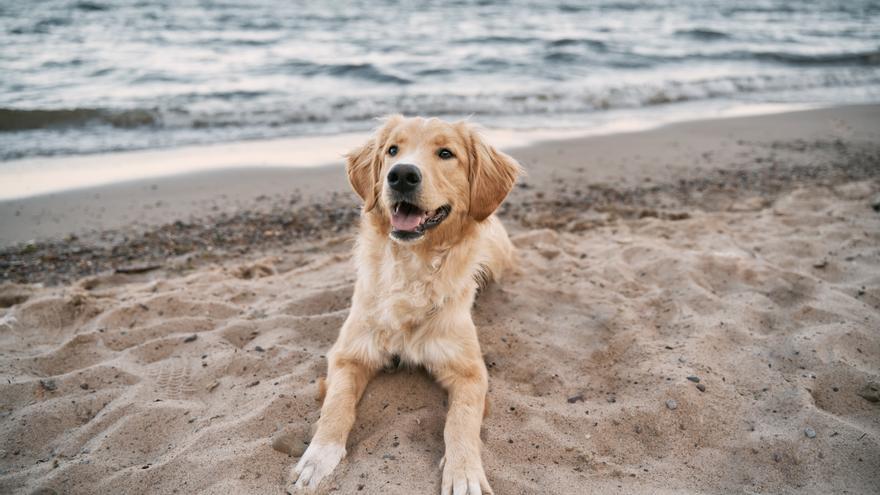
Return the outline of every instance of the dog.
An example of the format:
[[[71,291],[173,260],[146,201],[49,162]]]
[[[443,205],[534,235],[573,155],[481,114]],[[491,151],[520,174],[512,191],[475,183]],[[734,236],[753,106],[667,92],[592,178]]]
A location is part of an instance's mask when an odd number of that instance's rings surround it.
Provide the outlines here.
[[[396,115],[387,117],[372,139],[346,156],[349,184],[364,202],[354,256],[358,271],[350,312],[328,354],[327,376],[321,387],[323,403],[312,440],[293,470],[294,491],[310,491],[328,476],[346,454],[346,441],[355,420],[356,406],[369,380],[391,361],[424,367],[448,391],[448,410],[444,432],[445,452],[442,460],[441,494],[468,495],[493,493],[482,467],[480,429],[487,407],[488,376],[470,311],[481,283],[497,278],[514,266],[515,253],[506,231],[494,213],[513,187],[522,170],[517,161],[486,143],[478,131],[467,122],[448,123],[437,119],[411,118]]]

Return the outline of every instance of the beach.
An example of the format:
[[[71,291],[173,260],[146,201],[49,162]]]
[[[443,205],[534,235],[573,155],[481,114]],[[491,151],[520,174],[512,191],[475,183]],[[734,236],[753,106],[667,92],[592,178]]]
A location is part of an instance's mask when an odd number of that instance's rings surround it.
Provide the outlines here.
[[[482,429],[486,474],[497,494],[664,493],[877,493],[880,477],[880,105],[868,104],[673,124],[649,130],[504,146],[528,172],[499,211],[521,259],[516,272],[481,292],[473,310],[490,378],[490,410]],[[348,312],[355,271],[351,257],[359,209],[340,162],[301,169],[250,165],[129,181],[0,201],[0,493],[284,493],[319,412],[316,383],[326,368],[325,356]],[[336,493],[438,493],[446,393],[420,368],[381,373],[367,388],[347,447],[348,455],[320,491]]]

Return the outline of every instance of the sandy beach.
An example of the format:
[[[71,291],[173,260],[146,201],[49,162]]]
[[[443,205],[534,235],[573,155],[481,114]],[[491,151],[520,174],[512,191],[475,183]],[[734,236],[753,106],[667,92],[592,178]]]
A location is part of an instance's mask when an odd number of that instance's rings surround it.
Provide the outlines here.
[[[480,294],[473,311],[489,372],[491,409],[482,429],[486,474],[497,494],[666,493],[877,493],[880,486],[880,105],[859,105],[762,116],[680,123],[642,132],[555,141],[507,149],[529,172],[499,212],[521,256],[518,272]],[[350,255],[358,204],[340,164],[307,169],[239,168],[117,184],[0,202],[0,493],[283,493],[319,412],[316,381],[326,369],[325,355],[346,315],[355,277]],[[321,491],[339,493],[438,493],[446,394],[420,369],[384,373],[371,383],[360,405],[346,458]]]

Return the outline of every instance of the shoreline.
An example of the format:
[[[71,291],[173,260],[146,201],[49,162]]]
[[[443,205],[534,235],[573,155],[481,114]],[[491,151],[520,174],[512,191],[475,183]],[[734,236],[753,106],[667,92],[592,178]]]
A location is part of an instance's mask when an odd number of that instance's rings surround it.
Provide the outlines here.
[[[341,162],[335,164],[301,167],[268,167],[263,165],[217,169],[152,178],[138,179],[17,199],[0,200],[0,248],[9,248],[18,244],[62,239],[71,235],[81,237],[94,236],[104,230],[123,230],[134,233],[178,220],[190,220],[225,213],[230,215],[241,209],[263,209],[263,203],[294,197],[306,203],[319,202],[329,194],[349,195],[355,204]],[[750,153],[753,141],[762,142],[767,137],[814,140],[829,135],[845,140],[866,141],[880,138],[880,132],[871,132],[870,126],[880,122],[880,104],[844,106],[742,117],[731,117],[674,123],[647,130],[554,140],[548,139],[524,146],[498,146],[514,155],[526,168],[528,176],[525,180],[538,187],[545,187],[561,180],[574,180],[629,187],[639,184],[645,179],[663,181],[673,177],[697,175],[734,159],[738,153]],[[192,149],[179,155],[180,160],[192,159]],[[741,133],[738,139],[726,139],[723,133]],[[542,163],[549,155],[554,167],[548,169]],[[840,119],[848,119],[852,124],[838,125]],[[173,160],[173,150],[165,150],[169,159]],[[347,148],[336,150],[340,158]],[[269,153],[276,154],[279,148],[273,147]],[[89,160],[88,156],[70,160]]]
[[[593,223],[597,214],[630,218],[684,218],[695,210],[710,211],[767,206],[774,198],[797,187],[828,187],[848,182],[877,179],[880,129],[866,125],[880,120],[880,104],[682,123],[639,132],[544,142],[512,151],[528,171],[498,214],[513,228],[560,228]],[[218,259],[351,232],[358,215],[358,201],[347,184],[342,165],[297,169],[235,169],[133,182],[1,203],[0,280],[63,283],[103,271],[158,262],[175,257]]]
[[[338,165],[344,154],[368,138],[370,132],[346,132],[337,134],[242,140],[228,143],[194,144],[168,148],[139,149],[81,155],[28,157],[0,162],[0,204],[11,201],[104,188],[144,181],[164,180],[192,175],[222,173],[234,170],[265,169],[293,169],[300,170]],[[688,107],[704,102],[684,103],[666,113],[664,107],[614,110],[595,115],[591,126],[552,128],[487,128],[484,132],[488,139],[501,149],[515,150],[549,141],[568,140],[647,131],[665,126],[706,120],[705,113],[711,114],[710,120],[757,116],[834,107],[816,104],[741,104],[727,106],[717,103],[702,110]]]

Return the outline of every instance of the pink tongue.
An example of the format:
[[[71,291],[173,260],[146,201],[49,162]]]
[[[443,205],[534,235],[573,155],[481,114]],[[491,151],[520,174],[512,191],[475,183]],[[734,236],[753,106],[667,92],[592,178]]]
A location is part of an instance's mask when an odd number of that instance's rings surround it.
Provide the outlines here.
[[[396,212],[392,214],[391,223],[394,229],[402,231],[413,231],[420,225],[422,218],[422,214],[413,212],[408,214],[401,212]]]

